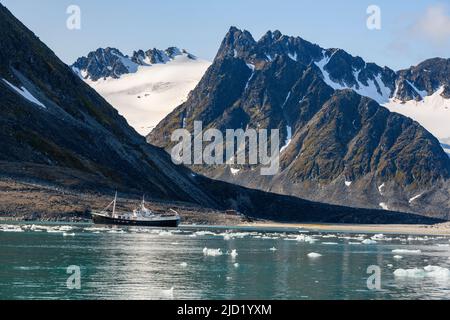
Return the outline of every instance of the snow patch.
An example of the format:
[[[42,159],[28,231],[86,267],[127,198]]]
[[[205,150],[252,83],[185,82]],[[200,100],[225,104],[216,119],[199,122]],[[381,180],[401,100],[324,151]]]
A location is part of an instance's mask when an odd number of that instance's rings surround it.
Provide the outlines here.
[[[383,195],[383,191],[385,187],[385,183],[381,184],[378,188],[378,192],[379,190],[380,195]]]
[[[415,196],[410,199],[409,200],[409,204],[413,203],[413,202],[418,199],[423,195],[421,194]]]
[[[440,95],[444,92],[444,87],[442,87],[430,96],[424,96],[422,101],[411,100],[403,103],[403,102],[397,99],[393,98],[388,102],[383,105],[392,112],[398,113],[408,117],[418,122],[436,137],[443,145],[443,149],[447,148],[446,153],[450,155],[450,151],[447,147],[450,141],[450,125],[448,125],[450,120],[450,99],[446,99]]]
[[[389,210],[389,208],[387,204],[383,202],[378,205],[384,210]]]
[[[359,94],[373,99],[381,104],[388,102],[391,95],[391,89],[386,86],[382,80],[380,73],[373,79],[368,79],[368,87],[359,81],[358,77],[361,70],[354,70],[353,74],[356,80],[357,84],[352,86],[335,82],[331,79],[329,73],[324,69],[329,62],[333,55],[327,57],[324,50],[323,54],[323,58],[319,61],[315,62],[316,66],[320,69],[323,75],[325,82],[331,87],[335,90],[351,89]],[[376,83],[380,89],[381,93],[379,92]]]
[[[24,87],[19,88],[15,86],[9,82],[5,79],[1,79],[7,84],[14,90],[24,98],[30,102],[37,105],[42,108],[45,109],[47,109],[47,107],[37,99]]]
[[[294,61],[297,62],[298,57],[297,52],[294,52],[294,54],[290,53],[288,53],[289,58]]]
[[[280,149],[280,153],[281,153],[287,149],[287,148],[290,144],[292,140],[292,127],[290,126],[286,126],[287,136],[284,146]]]
[[[230,168],[231,174],[234,176],[238,175],[240,171],[240,169]]]

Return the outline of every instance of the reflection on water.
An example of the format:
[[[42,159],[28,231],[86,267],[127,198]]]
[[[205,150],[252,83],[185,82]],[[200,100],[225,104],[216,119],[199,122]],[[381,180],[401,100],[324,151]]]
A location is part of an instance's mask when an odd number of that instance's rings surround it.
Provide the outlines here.
[[[190,229],[166,230],[143,228],[101,228],[90,225],[12,225],[0,224],[0,299],[419,299],[450,299],[450,243],[447,237],[418,237],[306,232],[301,230],[283,233],[240,229],[232,231],[221,229],[194,230]],[[381,290],[374,291],[367,289],[367,268],[372,265],[381,267]],[[68,290],[66,283],[68,278],[67,269],[71,265],[79,266],[81,270],[81,290]],[[436,272],[426,272],[422,269],[428,265],[442,267]],[[394,270],[405,269],[402,276],[394,276]],[[308,257],[309,253],[319,253],[319,258]],[[230,254],[234,249],[238,255]]]

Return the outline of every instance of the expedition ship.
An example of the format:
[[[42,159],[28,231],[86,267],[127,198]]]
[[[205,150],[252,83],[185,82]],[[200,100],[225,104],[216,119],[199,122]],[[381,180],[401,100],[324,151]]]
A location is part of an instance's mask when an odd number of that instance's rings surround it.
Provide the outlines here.
[[[91,212],[92,218],[95,224],[122,225],[139,226],[162,227],[178,227],[181,219],[178,213],[174,210],[170,209],[171,212],[166,214],[157,214],[145,207],[145,201],[144,197],[139,208],[130,212],[125,212],[121,213],[116,211],[117,197],[117,192],[114,199],[103,211],[95,211]],[[112,212],[108,211],[112,206]]]

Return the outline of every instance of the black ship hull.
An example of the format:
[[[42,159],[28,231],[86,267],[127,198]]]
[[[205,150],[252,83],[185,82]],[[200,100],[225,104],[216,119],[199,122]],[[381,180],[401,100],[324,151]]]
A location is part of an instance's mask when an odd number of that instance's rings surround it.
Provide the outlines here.
[[[93,214],[92,218],[95,224],[112,225],[140,226],[155,227],[178,227],[179,223],[180,223],[180,219],[171,218],[167,219],[149,220],[136,220],[122,219]]]

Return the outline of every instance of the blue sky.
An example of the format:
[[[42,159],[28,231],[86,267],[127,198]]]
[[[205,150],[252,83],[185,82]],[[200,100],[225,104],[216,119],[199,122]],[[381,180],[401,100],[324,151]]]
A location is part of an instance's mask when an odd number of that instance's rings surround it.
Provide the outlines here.
[[[31,29],[66,63],[71,63],[78,57],[96,48],[109,46],[116,47],[126,54],[131,54],[134,49],[165,48],[172,45],[181,47],[201,57],[212,60],[228,28],[232,25],[249,30],[257,39],[268,30],[278,29],[284,34],[298,36],[327,48],[332,47],[342,48],[354,55],[359,55],[367,60],[396,69],[408,67],[425,59],[437,56],[450,57],[450,8],[443,1],[409,0],[347,0],[343,1],[327,0],[304,1],[300,0],[189,0],[134,0],[122,1],[100,0],[0,0],[10,10],[26,25]],[[66,28],[67,7],[74,4],[81,8],[81,30],[71,31]],[[381,30],[367,30],[367,7],[373,4],[381,8]]]

